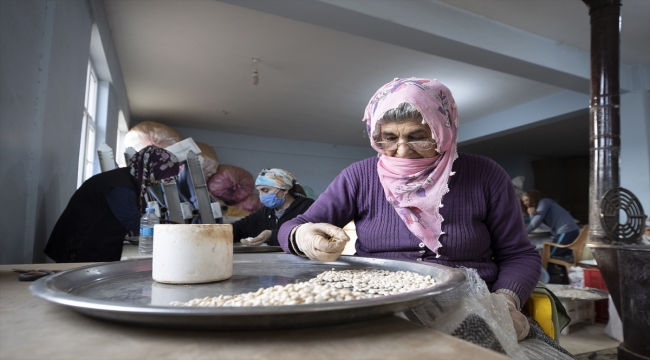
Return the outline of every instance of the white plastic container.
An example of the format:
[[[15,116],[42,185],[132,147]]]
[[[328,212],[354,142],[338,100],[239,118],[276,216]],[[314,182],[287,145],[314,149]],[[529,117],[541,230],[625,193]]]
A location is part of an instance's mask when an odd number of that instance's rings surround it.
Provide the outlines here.
[[[227,279],[232,276],[233,266],[233,242],[232,225],[214,224],[163,224],[154,226],[154,244],[152,266],[152,279],[160,283],[177,284],[187,284],[213,282]]]

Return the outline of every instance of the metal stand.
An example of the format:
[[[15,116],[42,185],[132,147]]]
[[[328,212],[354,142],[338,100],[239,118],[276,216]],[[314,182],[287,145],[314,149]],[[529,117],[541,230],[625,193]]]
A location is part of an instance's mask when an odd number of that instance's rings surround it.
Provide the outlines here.
[[[215,217],[212,212],[210,197],[208,189],[198,157],[193,151],[189,151],[187,155],[187,165],[189,169],[191,183],[192,183],[199,207],[199,213],[201,217],[201,222],[204,224],[215,224]]]
[[[169,220],[180,224],[184,224],[184,219],[181,207],[180,196],[179,198],[176,182],[175,180],[171,180],[162,183],[167,211],[169,215]]]
[[[101,172],[104,172],[116,169],[116,165],[114,159],[113,151],[111,147],[109,147],[106,143],[102,143],[97,149],[97,153]]]
[[[155,199],[167,208],[168,220],[177,223],[182,224],[196,216],[196,210],[197,210],[200,217],[200,222],[204,224],[214,224],[218,222],[214,219],[222,217],[220,205],[216,202],[216,207],[212,204],[207,185],[197,154],[190,150],[187,154],[187,159],[183,162],[187,167],[189,174],[189,184],[194,194],[199,209],[194,209],[188,201],[181,201],[182,198],[179,192],[177,184],[175,180],[162,182],[163,199]],[[125,157],[128,161],[136,151],[130,147],[125,153]]]

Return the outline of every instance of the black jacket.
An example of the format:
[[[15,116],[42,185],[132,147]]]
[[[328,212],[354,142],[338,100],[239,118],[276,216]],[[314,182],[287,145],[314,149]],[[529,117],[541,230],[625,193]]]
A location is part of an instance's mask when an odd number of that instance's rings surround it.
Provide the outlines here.
[[[130,169],[126,167],[113,170],[98,174],[85,181],[82,185],[73,195],[56,224],[50,236],[44,253],[57,262],[79,262],[116,261],[120,260],[124,239],[128,231],[112,212],[106,198],[111,189],[115,187],[125,187],[133,189],[137,200],[139,196],[134,179],[130,173]]]
[[[314,203],[313,199],[302,197],[296,197],[294,200],[279,219],[276,218],[274,209],[264,207],[233,223],[233,242],[239,242],[244,238],[258,236],[263,230],[272,230],[271,238],[267,242],[268,245],[280,246],[277,237],[278,230],[283,223],[290,220],[303,213]]]

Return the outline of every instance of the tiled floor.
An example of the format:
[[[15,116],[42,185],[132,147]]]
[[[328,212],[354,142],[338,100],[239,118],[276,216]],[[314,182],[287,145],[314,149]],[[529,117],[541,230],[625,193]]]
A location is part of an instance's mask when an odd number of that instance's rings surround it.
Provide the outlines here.
[[[571,325],[571,331],[569,335],[560,335],[560,345],[574,355],[583,354],[589,354],[596,351],[618,347],[620,342],[617,340],[610,337],[604,333],[605,324],[596,324],[592,325],[587,322],[582,323]]]
[[[600,350],[602,351],[590,352],[586,353],[577,355],[576,358],[578,360],[618,360],[618,348],[609,348],[611,349]]]

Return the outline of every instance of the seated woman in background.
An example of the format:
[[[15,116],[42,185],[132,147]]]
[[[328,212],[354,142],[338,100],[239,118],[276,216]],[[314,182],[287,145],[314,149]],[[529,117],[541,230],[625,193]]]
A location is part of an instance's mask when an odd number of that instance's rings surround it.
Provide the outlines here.
[[[85,181],[74,194],[54,227],[44,251],[46,255],[57,262],[85,262],[120,261],[124,239],[129,231],[139,235],[139,221],[146,207],[145,195],[147,187],[161,181],[176,177],[179,172],[179,163],[175,156],[169,151],[154,146],[150,146],[141,150],[130,159],[127,167],[112,170],[98,174]]]
[[[259,193],[260,200],[264,207],[233,223],[233,239],[247,246],[256,246],[266,243],[270,245],[279,245],[277,235],[279,227],[284,223],[303,213],[313,204],[314,200],[307,198],[304,190],[291,173],[285,170],[275,168],[262,170],[255,181],[255,185]]]
[[[526,192],[521,196],[521,200],[531,218],[530,222],[526,229],[529,234],[539,227],[542,223],[550,227],[554,243],[565,245],[572,243],[578,237],[580,230],[572,216],[567,211],[554,201],[548,198],[538,190],[531,190]],[[553,247],[551,251],[551,257],[572,262],[573,252],[571,249],[565,249]]]
[[[285,251],[319,261],[335,261],[343,251],[348,238],[341,228],[354,219],[358,238],[355,243],[356,255],[428,262],[454,267],[475,268],[491,292],[504,296],[507,302],[517,337],[522,340],[528,333],[529,325],[524,315],[518,311],[532,293],[540,277],[541,258],[526,235],[518,198],[508,174],[495,162],[483,156],[457,153],[458,114],[456,104],[449,89],[434,79],[396,79],[380,88],[367,105],[364,118],[372,147],[377,151],[378,156],[354,163],[340,174],[307,212],[284,224],[279,231],[279,241]]]

